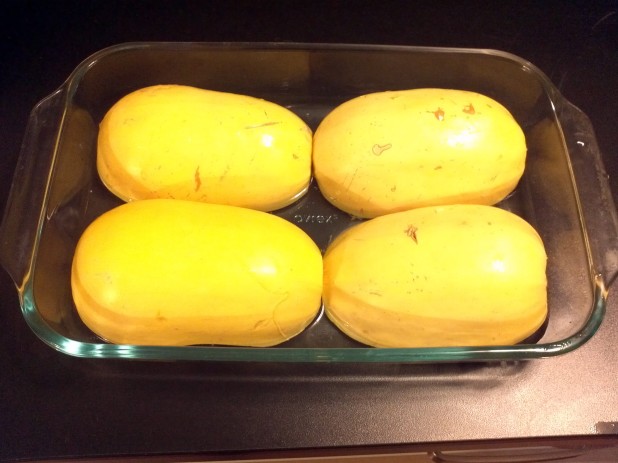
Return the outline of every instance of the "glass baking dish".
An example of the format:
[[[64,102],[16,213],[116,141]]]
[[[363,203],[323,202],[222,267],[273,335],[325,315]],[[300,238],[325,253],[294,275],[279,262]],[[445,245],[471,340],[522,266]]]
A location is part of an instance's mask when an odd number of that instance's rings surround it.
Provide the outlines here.
[[[102,50],[83,61],[60,88],[37,105],[31,114],[0,232],[0,260],[16,284],[25,319],[37,336],[60,352],[79,357],[172,360],[311,362],[429,362],[527,359],[547,357],[575,350],[593,336],[603,320],[609,286],[618,265],[617,216],[589,118],[566,100],[542,72],[524,59],[499,51],[490,50],[389,46],[316,44],[188,43],[127,43]],[[314,128],[333,107],[357,95],[378,91],[425,87],[457,88],[484,93],[505,105],[524,129],[529,150],[525,174],[515,192],[498,205],[524,217],[539,231],[548,252],[549,318],[535,338],[514,346],[430,348],[372,348],[355,343],[337,330],[322,313],[300,336],[271,349],[212,346],[164,347],[107,344],[86,328],[75,311],[70,292],[70,268],[74,248],[82,231],[97,216],[121,202],[102,186],[95,169],[97,128],[102,116],[118,98],[140,87],[167,83],[182,84],[261,97],[288,107]],[[325,202],[314,184],[305,197],[276,213],[303,228],[323,250],[335,235],[353,223],[353,219]]]

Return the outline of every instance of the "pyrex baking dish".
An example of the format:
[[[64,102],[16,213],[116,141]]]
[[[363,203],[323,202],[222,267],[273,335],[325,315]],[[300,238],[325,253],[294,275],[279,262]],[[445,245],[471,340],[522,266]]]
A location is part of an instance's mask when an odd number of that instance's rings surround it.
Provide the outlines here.
[[[80,357],[174,360],[341,362],[423,362],[546,358],[574,350],[591,338],[603,320],[609,284],[618,259],[616,213],[589,118],[562,97],[557,89],[538,68],[517,56],[493,50],[455,49],[391,46],[290,44],[128,43],[102,50],[80,63],[65,83],[33,109],[27,128],[0,234],[2,245],[0,259],[17,286],[24,318],[39,338],[60,352]],[[506,105],[524,129],[529,150],[526,171],[516,191],[499,205],[524,217],[539,231],[548,252],[549,318],[537,338],[514,346],[393,349],[368,348],[348,339],[320,315],[304,333],[280,346],[269,348],[245,348],[214,346],[162,347],[107,344],[88,330],[78,317],[71,298],[70,267],[74,248],[82,231],[97,215],[121,203],[102,186],[95,169],[97,127],[103,115],[117,99],[137,88],[162,83],[175,83],[260,97],[289,107],[314,129],[333,107],[354,96],[377,91],[424,87],[458,88],[483,93]],[[331,239],[356,220],[328,204],[313,184],[307,196],[275,213],[302,227],[324,251]]]

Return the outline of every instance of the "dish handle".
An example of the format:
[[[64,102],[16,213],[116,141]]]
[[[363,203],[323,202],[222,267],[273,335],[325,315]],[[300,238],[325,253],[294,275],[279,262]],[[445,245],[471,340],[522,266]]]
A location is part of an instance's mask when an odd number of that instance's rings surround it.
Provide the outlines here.
[[[59,121],[63,110],[65,90],[61,88],[39,102],[31,112],[18,159],[9,195],[0,229],[0,263],[6,270],[20,291],[28,277],[33,256],[35,239],[41,225],[49,177],[54,158],[55,148],[58,141]]]
[[[577,107],[567,102],[561,109],[560,118],[563,125],[566,141],[571,157],[571,164],[581,203],[582,211],[588,232],[588,239],[593,262],[591,262],[593,273],[601,275],[606,289],[610,288],[615,283],[618,276],[618,216],[609,184],[609,177],[605,169],[590,119]]]

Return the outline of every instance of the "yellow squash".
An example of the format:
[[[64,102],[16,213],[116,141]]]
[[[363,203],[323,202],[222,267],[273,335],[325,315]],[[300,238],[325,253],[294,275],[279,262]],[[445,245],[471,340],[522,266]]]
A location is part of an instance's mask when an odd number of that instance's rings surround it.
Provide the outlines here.
[[[158,85],[137,90],[118,101],[107,113],[101,123],[98,140],[97,167],[103,183],[116,195],[125,201],[154,198],[171,198],[240,206],[267,211],[278,209],[292,203],[307,191],[311,175],[312,133],[308,126],[291,111],[277,104],[249,96],[213,91],[178,85]]]
[[[321,306],[322,260],[320,250],[304,232],[290,222],[267,213],[238,207],[177,200],[155,199],[127,203],[103,214],[86,229],[79,241],[73,260],[71,282],[74,301],[80,317],[90,329],[112,343],[151,345],[176,345],[209,344],[255,346],[272,346],[299,334],[316,316]]]
[[[332,242],[324,257],[324,286],[323,299],[327,316],[346,334],[365,344],[381,347],[419,347],[497,345],[512,344],[524,340],[540,328],[547,315],[546,253],[540,237],[530,224],[514,214],[493,206],[475,205],[453,205],[421,208],[387,215],[364,222],[345,231]]]
[[[514,190],[523,173],[527,149],[523,131],[507,109],[497,102],[485,96],[474,92],[446,89],[415,89],[367,94],[343,103],[326,116],[314,134],[313,159],[315,177],[324,196],[337,207],[355,216],[367,218],[423,206],[461,203],[496,204]]]

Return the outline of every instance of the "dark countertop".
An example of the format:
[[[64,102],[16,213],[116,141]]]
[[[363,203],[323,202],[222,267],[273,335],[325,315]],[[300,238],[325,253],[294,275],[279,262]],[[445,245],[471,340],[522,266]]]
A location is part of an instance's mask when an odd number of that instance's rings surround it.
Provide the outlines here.
[[[8,275],[0,270],[0,460],[152,454],[264,455],[258,451],[297,450],[304,455],[320,453],[432,450],[472,442],[533,442],[618,444],[618,300],[611,297],[606,319],[597,334],[580,349],[560,357],[530,362],[477,365],[238,364],[148,363],[75,359],[53,351],[34,336],[21,315],[16,291]],[[314,2],[309,3],[281,2],[119,2],[6,2],[0,9],[0,62],[0,211],[4,208],[29,113],[36,103],[57,88],[80,61],[101,48],[124,41],[285,41],[447,46],[500,49],[520,56],[540,67],[560,89],[563,95],[591,118],[610,178],[615,199],[618,195],[618,5],[616,1],[484,2]]]

